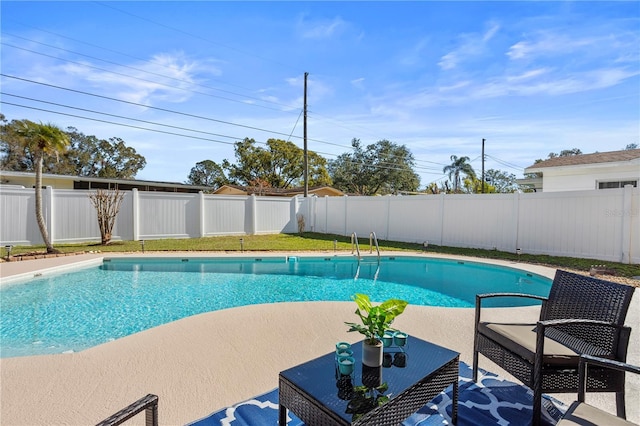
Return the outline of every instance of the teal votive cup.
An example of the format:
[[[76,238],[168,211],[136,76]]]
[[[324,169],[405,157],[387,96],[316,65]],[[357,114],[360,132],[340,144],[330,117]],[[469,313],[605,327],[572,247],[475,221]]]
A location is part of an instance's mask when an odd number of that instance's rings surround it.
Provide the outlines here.
[[[353,372],[355,363],[355,359],[352,357],[346,357],[338,360],[338,364],[339,372],[343,375],[349,375]]]
[[[353,356],[353,351],[350,349],[343,349],[338,351],[336,356],[339,362],[341,359],[348,358]]]
[[[382,337],[383,346],[385,347],[389,347],[392,346],[393,342],[393,332],[389,331],[385,331]]]
[[[396,333],[395,333],[393,338],[394,340],[394,344],[398,346],[405,346],[406,344],[407,338],[407,334],[402,332],[398,332]]]
[[[351,344],[347,342],[340,342],[336,343],[336,354],[341,351],[344,350],[351,350]]]

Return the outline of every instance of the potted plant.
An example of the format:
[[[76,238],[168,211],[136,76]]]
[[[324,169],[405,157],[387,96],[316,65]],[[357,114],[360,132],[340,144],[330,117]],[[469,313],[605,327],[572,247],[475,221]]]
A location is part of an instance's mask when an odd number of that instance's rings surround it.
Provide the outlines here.
[[[344,323],[350,327],[349,332],[355,331],[359,332],[365,336],[363,344],[363,356],[362,361],[365,366],[376,367],[382,365],[383,349],[381,338],[386,330],[391,330],[390,325],[398,315],[402,314],[408,302],[398,299],[389,299],[377,306],[373,306],[368,295],[358,293],[351,297],[358,304],[355,314],[359,316],[362,324],[347,322]]]

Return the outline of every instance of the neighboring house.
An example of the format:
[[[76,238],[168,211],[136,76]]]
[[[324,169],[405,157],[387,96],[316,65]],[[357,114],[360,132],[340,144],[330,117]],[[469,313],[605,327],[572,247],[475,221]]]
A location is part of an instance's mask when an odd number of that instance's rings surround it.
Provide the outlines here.
[[[229,184],[223,185],[210,193],[221,195],[252,195],[252,194],[264,196],[280,196],[291,197],[304,194],[304,188],[299,187],[297,188],[285,189],[265,187],[261,188],[257,187],[250,187]],[[308,187],[308,194],[320,197],[327,196],[341,196],[345,195],[342,191],[328,186]]]
[[[55,189],[78,189],[82,190],[103,189],[109,189],[130,190],[135,188],[141,191],[149,191],[172,192],[193,193],[210,191],[211,187],[168,182],[159,182],[131,179],[115,179],[71,176],[67,175],[42,174],[43,187],[50,186]],[[35,173],[29,172],[19,172],[0,170],[0,188],[4,185],[32,188],[35,184]]]
[[[640,149],[626,150],[557,157],[542,161],[523,170],[525,174],[542,174],[541,179],[521,179],[517,182],[524,187],[533,188],[537,191],[550,192],[620,188],[629,185],[637,188],[640,184]]]

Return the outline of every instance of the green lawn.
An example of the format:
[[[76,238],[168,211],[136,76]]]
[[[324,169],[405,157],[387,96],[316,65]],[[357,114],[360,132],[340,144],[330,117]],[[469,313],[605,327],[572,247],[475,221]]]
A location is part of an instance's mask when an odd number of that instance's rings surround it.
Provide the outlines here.
[[[352,247],[350,237],[313,233],[295,234],[251,235],[210,237],[205,238],[148,240],[144,241],[145,251],[212,251],[241,252],[241,243],[245,251],[307,251],[330,252],[350,252]],[[478,257],[483,258],[508,260],[588,271],[592,265],[604,265],[609,269],[614,270],[617,275],[627,277],[640,276],[640,265],[632,265],[598,260],[540,255],[517,254],[500,251],[436,246],[430,244],[427,248],[428,252]],[[111,252],[142,252],[142,245],[141,241],[117,241],[103,247],[99,242],[76,244],[65,244],[55,245],[55,248],[63,252],[86,252],[90,251]],[[380,251],[395,251],[420,252],[424,250],[422,244],[387,241],[379,241]],[[12,255],[37,252],[44,253],[44,246],[17,246],[12,248]],[[369,238],[359,238],[360,252],[366,254],[369,250]],[[3,246],[0,250],[0,256],[5,257],[7,253]]]

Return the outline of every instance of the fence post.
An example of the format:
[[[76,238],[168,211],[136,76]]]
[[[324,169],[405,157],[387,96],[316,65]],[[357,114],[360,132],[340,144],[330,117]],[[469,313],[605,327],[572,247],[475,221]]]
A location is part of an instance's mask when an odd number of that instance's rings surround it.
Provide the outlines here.
[[[250,226],[249,232],[246,234],[251,235],[255,235],[257,231],[257,198],[255,194],[250,194],[250,207],[249,212],[250,218],[249,222]]]
[[[514,217],[513,236],[514,247],[511,248],[511,252],[515,252],[519,249],[521,249],[520,244],[521,244],[520,239],[519,233],[520,225],[519,227],[520,217],[519,213],[521,198],[519,192],[515,192],[514,195],[513,206],[513,210],[512,217]]]
[[[324,233],[327,234],[329,233],[328,228],[329,218],[328,220],[329,210],[329,204],[328,195],[326,195],[324,196],[325,216]]]
[[[386,219],[387,217],[386,224],[386,233],[385,237],[386,241],[391,239],[389,234],[390,232],[390,223],[392,219],[391,216],[391,205],[392,195],[388,193],[387,198],[387,212]]]
[[[347,228],[348,224],[348,204],[347,206],[348,196],[346,195],[343,196],[344,200],[344,235],[346,236],[350,235]]]
[[[444,241],[444,221],[445,199],[445,195],[447,195],[444,192],[440,193],[440,238],[439,245],[443,247]]]
[[[202,238],[206,236],[206,219],[205,200],[205,196],[203,191],[199,191],[199,236]]]
[[[140,238],[139,233],[139,196],[137,188],[132,188],[132,211],[133,209],[132,216],[132,220],[133,240],[137,242]]]
[[[46,186],[45,191],[44,190],[45,196],[43,202],[45,209],[45,222],[47,226],[47,231],[51,244],[55,244],[55,226],[54,219],[55,221],[54,202],[54,195],[52,186]]]
[[[621,244],[621,257],[620,262],[629,264],[631,261],[631,256],[632,238],[631,240],[632,228],[631,224],[633,215],[632,208],[632,192],[634,187],[631,185],[625,185],[623,192],[621,222],[622,233]]]

